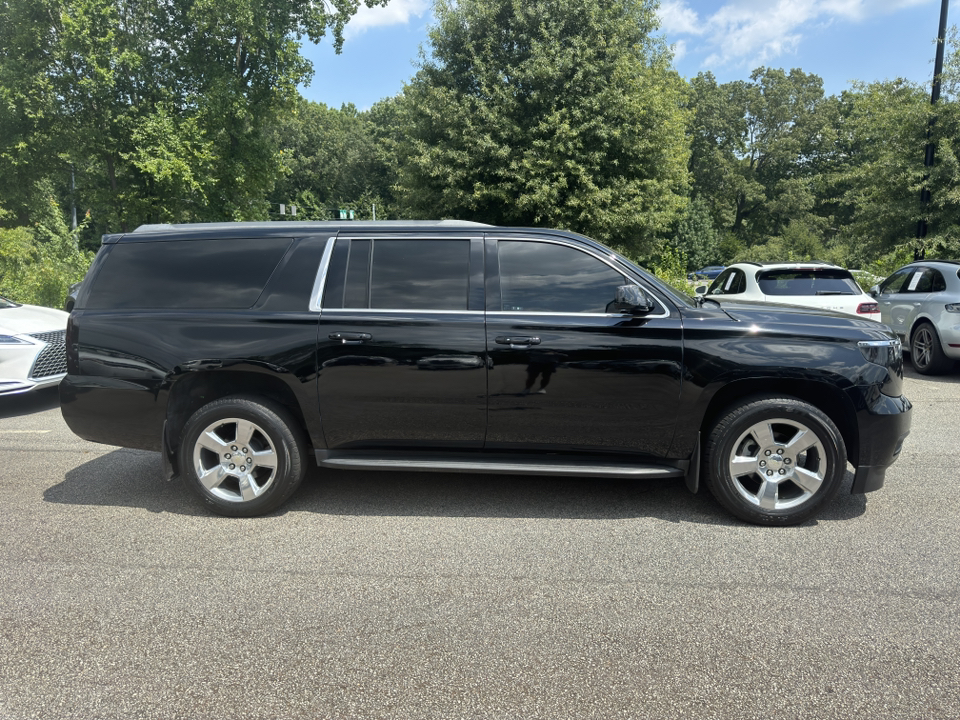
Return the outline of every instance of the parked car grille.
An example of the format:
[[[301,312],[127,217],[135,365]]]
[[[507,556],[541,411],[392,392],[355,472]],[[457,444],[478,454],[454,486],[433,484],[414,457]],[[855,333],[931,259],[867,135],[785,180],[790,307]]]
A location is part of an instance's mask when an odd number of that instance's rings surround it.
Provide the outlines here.
[[[65,373],[67,369],[67,365],[65,341],[65,330],[33,334],[30,336],[48,344],[39,354],[30,375],[32,379],[42,378]]]

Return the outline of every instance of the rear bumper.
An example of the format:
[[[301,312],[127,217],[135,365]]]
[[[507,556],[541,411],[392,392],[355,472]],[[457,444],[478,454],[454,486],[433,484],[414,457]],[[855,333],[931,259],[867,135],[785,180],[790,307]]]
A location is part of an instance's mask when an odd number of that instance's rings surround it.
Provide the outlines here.
[[[155,451],[161,451],[164,422],[166,418],[166,392],[153,390],[122,379],[67,374],[58,385],[62,415],[70,430],[85,440],[111,445]]]
[[[884,485],[886,469],[899,458],[903,443],[910,431],[912,404],[905,396],[893,397],[877,394],[871,406],[858,412],[859,440],[859,453],[852,493],[865,493],[880,489]]]

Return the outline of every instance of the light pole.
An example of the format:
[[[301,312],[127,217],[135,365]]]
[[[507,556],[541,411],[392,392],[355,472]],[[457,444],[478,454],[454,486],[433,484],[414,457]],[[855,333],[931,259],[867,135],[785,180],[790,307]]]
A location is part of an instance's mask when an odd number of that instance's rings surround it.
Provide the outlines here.
[[[949,0],[942,0],[935,60],[935,64],[931,96],[931,105],[936,105],[940,95],[945,47],[948,9]],[[924,165],[927,169],[920,197],[922,210],[926,208],[931,199],[931,192],[927,184],[929,177],[929,170],[934,164],[935,146],[932,141],[932,129],[935,122],[935,117],[931,117],[928,127],[924,161]],[[917,234],[917,239],[921,240],[926,237],[928,226],[926,218],[922,218],[918,221]],[[914,252],[915,260],[923,259],[925,251],[922,241],[917,246]]]

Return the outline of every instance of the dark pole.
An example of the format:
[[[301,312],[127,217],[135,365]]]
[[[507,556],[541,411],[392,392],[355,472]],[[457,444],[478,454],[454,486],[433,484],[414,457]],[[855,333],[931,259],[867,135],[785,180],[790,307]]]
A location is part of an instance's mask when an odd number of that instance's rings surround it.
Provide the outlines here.
[[[935,60],[935,64],[931,96],[931,105],[935,106],[939,99],[940,95],[945,47],[945,41],[949,0],[942,0]],[[932,168],[934,164],[935,145],[932,141],[932,129],[935,122],[935,117],[931,117],[928,127],[924,163],[925,168]],[[924,186],[921,190],[921,205],[924,209],[931,199],[931,192],[926,185],[929,175],[929,169],[924,178]],[[921,240],[926,237],[928,227],[926,219],[919,219],[916,238]],[[919,243],[914,253],[916,259],[922,259],[925,254],[923,243]]]

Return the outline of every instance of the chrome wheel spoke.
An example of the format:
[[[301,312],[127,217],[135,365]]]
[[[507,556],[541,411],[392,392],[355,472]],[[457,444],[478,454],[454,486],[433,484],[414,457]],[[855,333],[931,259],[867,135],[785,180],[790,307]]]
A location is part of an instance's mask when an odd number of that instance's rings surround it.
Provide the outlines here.
[[[252,423],[246,420],[237,419],[236,422],[236,443],[248,446],[252,437],[258,428]]]
[[[771,423],[767,422],[763,422],[755,425],[749,431],[761,448],[772,446],[775,442]]]
[[[806,492],[812,494],[818,491],[823,482],[824,478],[821,474],[803,468],[797,467],[794,471],[792,478],[793,482]]]
[[[810,429],[802,429],[784,446],[785,451],[797,455],[816,445],[819,441],[816,435]]]
[[[259,489],[255,486],[249,473],[245,473],[240,477],[239,486],[241,495],[244,501],[254,500],[259,494]]]
[[[211,430],[208,430],[201,434],[197,441],[198,445],[206,449],[218,454],[222,453],[229,445],[224,441]]]
[[[731,473],[734,477],[738,477],[752,473],[758,472],[758,458],[746,456],[735,456],[730,462],[730,469]]]
[[[228,473],[222,466],[218,465],[205,470],[199,474],[198,478],[205,488],[212,490],[220,485]]]
[[[760,506],[765,509],[770,510],[776,509],[778,494],[778,484],[776,481],[764,479],[764,480],[756,496]]]
[[[253,466],[274,469],[277,467],[277,458],[276,453],[271,449],[252,453],[253,462]]]

